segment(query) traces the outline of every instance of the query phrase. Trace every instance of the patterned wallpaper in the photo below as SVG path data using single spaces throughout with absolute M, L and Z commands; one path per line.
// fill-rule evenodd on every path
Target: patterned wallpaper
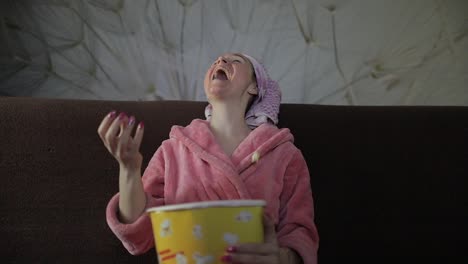
M 265 64 L 273 78 L 279 81 L 283 94 L 283 102 L 295 103 L 355 105 L 468 105 L 468 0 L 349 0 L 345 1 L 317 0 L 103 0 L 8 0 L 1 3 L 0 49 L 0 95 L 88 99 L 131 100 L 206 100 L 203 91 L 203 77 L 206 70 L 215 58 L 224 52 L 244 52 L 257 58 Z

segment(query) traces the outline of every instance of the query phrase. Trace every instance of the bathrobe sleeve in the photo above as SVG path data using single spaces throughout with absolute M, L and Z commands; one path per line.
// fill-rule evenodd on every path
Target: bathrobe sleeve
M 304 264 L 313 264 L 317 263 L 317 256 L 319 237 L 314 221 L 314 209 L 311 186 L 310 185 L 310 176 L 306 162 L 301 152 L 297 150 L 288 166 L 284 177 L 283 188 L 280 198 L 279 220 L 277 228 L 277 235 L 279 246 L 292 249 L 300 255 Z
M 112 231 L 122 243 L 129 252 L 134 255 L 142 254 L 154 247 L 154 238 L 152 230 L 151 221 L 146 211 L 134 222 L 130 224 L 125 224 L 119 221 L 118 217 L 119 193 L 112 197 L 107 206 L 106 213 L 106 219 L 109 226 Z M 155 153 L 149 163 L 142 177 L 142 180 L 146 196 L 146 203 L 145 210 L 154 206 L 164 205 L 164 182 L 165 168 L 164 155 L 161 146 Z

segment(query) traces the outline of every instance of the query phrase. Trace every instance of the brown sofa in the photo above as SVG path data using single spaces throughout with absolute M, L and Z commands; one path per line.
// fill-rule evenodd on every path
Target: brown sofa
M 309 164 L 316 214 L 316 221 L 320 236 L 319 263 L 335 263 L 342 259 L 347 262 L 400 263 L 408 260 L 445 263 L 457 256 L 467 261 L 468 243 L 468 107 L 335 106 L 282 104 L 279 125 L 291 129 Z M 146 132 L 142 149 L 146 164 L 162 140 L 167 138 L 170 127 L 175 124 L 186 125 L 194 118 L 202 118 L 205 102 L 171 101 L 145 102 L 73 100 L 7 97 L 0 97 L 0 259 L 2 263 L 156 263 L 155 251 L 151 250 L 142 256 L 131 256 L 111 232 L 105 221 L 105 208 L 109 199 L 118 189 L 118 167 L 97 136 L 97 128 L 103 116 L 113 109 L 127 112 L 145 121 Z

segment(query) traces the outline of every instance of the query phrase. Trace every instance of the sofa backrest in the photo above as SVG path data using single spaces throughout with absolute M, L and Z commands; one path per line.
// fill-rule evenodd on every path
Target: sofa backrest
M 282 104 L 279 127 L 289 127 L 295 136 L 295 143 L 302 151 L 308 162 L 315 205 L 316 221 L 320 237 L 319 263 L 333 263 L 340 258 L 355 260 L 374 260 L 378 263 L 411 259 L 444 260 L 456 256 L 465 258 L 468 238 L 467 220 L 468 152 L 468 107 L 438 107 L 338 106 Z M 129 254 L 111 232 L 105 221 L 105 208 L 109 200 L 118 190 L 118 165 L 103 146 L 97 134 L 97 128 L 103 117 L 112 110 L 124 111 L 145 122 L 145 134 L 142 146 L 145 166 L 162 140 L 167 139 L 171 125 L 186 125 L 194 118 L 203 118 L 205 103 L 182 101 L 132 102 L 0 97 L 0 249 L 0 259 L 7 262 L 120 263 L 156 263 L 155 250 L 138 257 Z

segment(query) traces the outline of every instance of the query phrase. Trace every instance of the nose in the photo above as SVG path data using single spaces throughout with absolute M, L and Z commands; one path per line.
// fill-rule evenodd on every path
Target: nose
M 223 63 L 227 63 L 227 60 L 223 57 L 218 57 L 218 58 L 215 63 L 218 64 Z

